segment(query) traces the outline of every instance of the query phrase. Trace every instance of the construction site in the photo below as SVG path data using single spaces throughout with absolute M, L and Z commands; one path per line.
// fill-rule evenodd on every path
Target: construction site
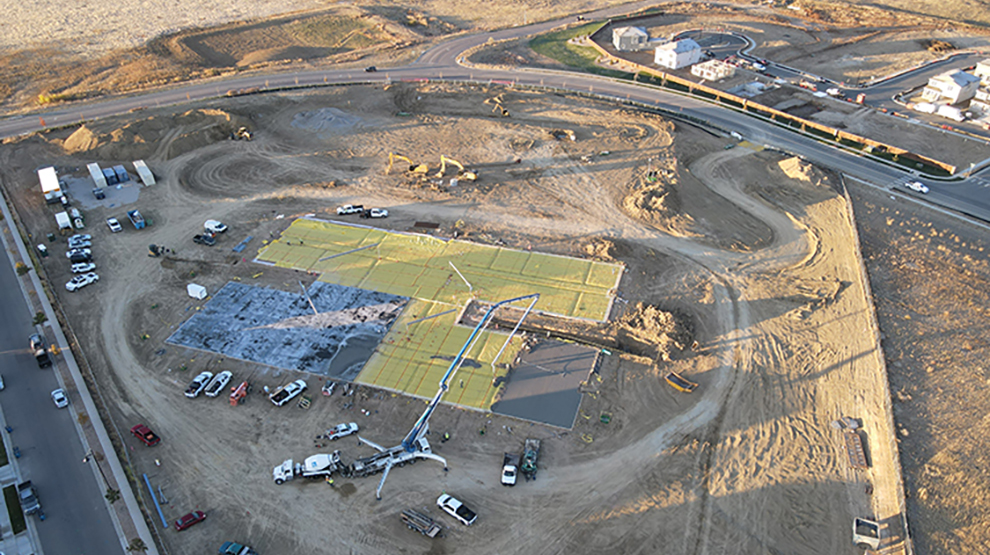
M 239 537 L 261 553 L 326 552 L 516 552 L 526 544 L 553 552 L 633 551 L 711 553 L 791 552 L 833 554 L 862 552 L 849 539 L 856 516 L 881 522 L 889 554 L 904 546 L 902 491 L 883 365 L 848 202 L 839 176 L 789 156 L 652 113 L 576 97 L 466 85 L 400 83 L 228 99 L 174 112 L 158 109 L 10 141 L 2 148 L 3 183 L 27 232 L 38 238 L 56 230 L 33 173 L 38 164 L 53 165 L 64 178 L 83 178 L 87 163 L 144 158 L 155 173 L 155 186 L 128 185 L 127 201 L 86 207 L 103 279 L 77 294 L 55 293 L 108 411 L 121 427 L 144 421 L 164 439 L 152 452 L 127 447 L 132 466 L 165 495 L 168 519 L 195 507 L 211 514 L 209 523 L 178 535 L 153 523 L 168 552 L 189 552 Z M 336 449 L 342 462 L 333 487 L 304 480 L 275 486 L 272 467 Z M 499 486 L 504 453 L 521 453 L 526 439 L 540 441 L 538 480 Z M 241 402 L 188 396 L 189 381 L 202 372 L 233 374 L 229 385 L 251 382 Z M 468 528 L 435 507 L 442 492 L 454 495 L 480 515 Z M 150 225 L 113 234 L 98 222 L 137 207 Z M 411 533 L 405 508 L 434 519 L 445 529 L 441 539 Z M 301 378 L 309 388 L 279 408 L 264 394 Z M 69 275 L 55 242 L 43 264 L 46 279 L 58 283 Z M 211 218 L 228 226 L 211 247 L 191 241 Z M 847 454 L 846 434 L 833 423 L 854 422 L 866 459 Z M 322 431 L 345 421 L 358 424 L 358 436 L 327 443 Z M 388 218 L 369 219 L 337 212 L 347 205 L 388 208 Z M 206 288 L 206 298 L 190 297 L 191 282 Z M 372 462 L 388 477 L 366 476 Z M 251 140 L 235 140 L 241 127 L 250 130 Z

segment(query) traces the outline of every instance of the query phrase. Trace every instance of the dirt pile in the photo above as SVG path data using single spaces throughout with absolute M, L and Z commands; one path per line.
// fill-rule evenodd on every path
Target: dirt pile
M 778 166 L 788 177 L 815 185 L 821 185 L 827 178 L 823 172 L 812 165 L 797 157 L 791 157 L 778 162 Z
M 656 357 L 661 360 L 670 360 L 672 356 L 690 347 L 694 340 L 694 326 L 686 315 L 665 311 L 655 306 L 640 302 L 615 325 L 620 345 L 650 345 L 656 352 Z M 642 351 L 642 347 L 628 350 Z
M 176 117 L 154 117 L 132 123 L 108 132 L 84 124 L 64 140 L 56 138 L 51 139 L 51 143 L 61 147 L 68 154 L 84 154 L 92 157 L 113 160 L 122 160 L 148 158 L 164 143 L 166 147 L 163 152 L 166 159 L 227 139 L 241 126 L 252 128 L 248 119 L 221 110 L 207 109 L 189 110 Z
M 622 204 L 624 211 L 631 217 L 677 235 L 686 235 L 688 229 L 694 222 L 692 217 L 684 212 L 675 179 L 671 178 L 667 180 L 658 180 L 633 190 L 623 199 Z

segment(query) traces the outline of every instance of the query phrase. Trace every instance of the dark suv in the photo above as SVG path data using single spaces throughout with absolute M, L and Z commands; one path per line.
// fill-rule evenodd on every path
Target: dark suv
M 204 234 L 200 235 L 196 235 L 193 237 L 193 241 L 198 244 L 209 246 L 213 246 L 216 242 L 215 238 L 208 234 Z
M 43 338 L 38 334 L 32 334 L 29 338 L 30 348 L 37 361 L 40 368 L 48 367 L 52 365 L 52 361 L 48 351 L 47 346 Z

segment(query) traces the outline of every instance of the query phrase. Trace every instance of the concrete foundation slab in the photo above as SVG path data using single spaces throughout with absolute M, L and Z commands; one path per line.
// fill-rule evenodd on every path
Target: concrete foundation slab
M 299 370 L 343 380 L 353 380 L 405 305 L 408 299 L 404 297 L 320 282 L 312 283 L 306 295 L 230 282 L 214 295 L 200 311 L 184 323 L 166 342 L 173 344 L 218 353 L 230 357 L 287 369 Z
M 502 396 L 491 408 L 492 412 L 569 429 L 573 426 L 581 402 L 580 384 L 588 379 L 596 360 L 597 350 L 589 347 L 556 341 L 547 341 L 537 345 L 529 351 L 522 354 L 519 364 L 510 372 Z

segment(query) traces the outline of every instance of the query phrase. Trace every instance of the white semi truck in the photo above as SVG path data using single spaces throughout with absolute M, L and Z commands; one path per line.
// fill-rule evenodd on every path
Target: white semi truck
M 272 469 L 274 482 L 278 485 L 298 477 L 303 477 L 313 479 L 330 476 L 335 472 L 344 470 L 345 466 L 341 462 L 339 451 L 335 451 L 331 454 L 316 454 L 305 459 L 303 463 L 297 464 L 290 458 Z

